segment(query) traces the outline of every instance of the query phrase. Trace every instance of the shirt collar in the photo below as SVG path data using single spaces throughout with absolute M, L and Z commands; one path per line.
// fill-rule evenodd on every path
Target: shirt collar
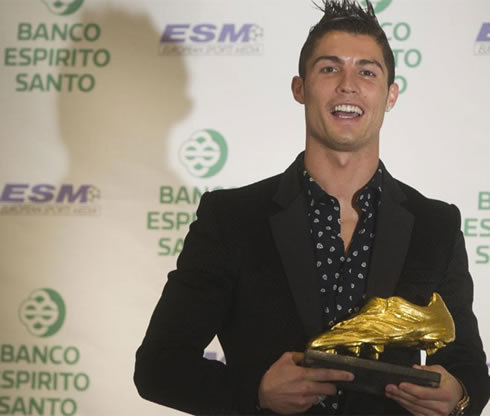
M 336 200 L 319 186 L 309 174 L 304 165 L 304 157 L 299 158 L 298 169 L 298 173 L 301 185 L 308 198 L 312 198 L 319 201 L 335 203 Z M 358 206 L 360 196 L 368 192 L 372 191 L 378 202 L 381 201 L 381 196 L 383 188 L 383 177 L 385 170 L 384 164 L 379 160 L 378 166 L 374 174 L 365 187 L 362 188 L 358 194 Z

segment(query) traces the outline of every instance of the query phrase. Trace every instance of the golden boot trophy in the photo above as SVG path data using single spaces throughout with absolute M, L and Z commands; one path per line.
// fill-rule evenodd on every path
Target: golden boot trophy
M 356 315 L 338 323 L 328 331 L 316 337 L 309 342 L 305 354 L 305 366 L 342 369 L 353 372 L 356 379 L 351 383 L 340 383 L 339 387 L 344 387 L 376 394 L 384 394 L 384 389 L 387 384 L 398 384 L 403 381 L 429 386 L 438 387 L 440 380 L 440 374 L 376 361 L 386 347 L 394 348 L 401 347 L 425 350 L 429 356 L 455 339 L 455 329 L 453 320 L 442 298 L 438 293 L 434 293 L 428 305 L 424 306 L 415 305 L 399 297 L 381 298 L 371 298 Z

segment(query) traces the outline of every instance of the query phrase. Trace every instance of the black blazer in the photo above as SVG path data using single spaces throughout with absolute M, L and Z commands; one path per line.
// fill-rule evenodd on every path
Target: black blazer
M 286 351 L 303 351 L 308 340 L 322 331 L 319 287 L 314 268 L 314 252 L 309 232 L 305 198 L 299 183 L 297 160 L 284 173 L 242 188 L 203 194 L 197 214 L 199 218 L 191 226 L 175 271 L 171 272 L 136 359 L 135 383 L 143 398 L 190 413 L 207 414 L 256 413 L 258 386 L 265 371 Z M 456 329 L 456 341 L 427 359 L 428 364 L 440 364 L 464 383 L 471 397 L 471 407 L 467 414 L 479 414 L 488 400 L 490 385 L 486 360 L 472 308 L 473 286 L 468 270 L 467 258 L 460 226 L 460 214 L 456 207 L 424 197 L 413 189 L 395 180 L 385 171 L 382 198 L 376 226 L 376 234 L 367 283 L 367 295 L 385 297 L 399 295 L 416 304 L 427 304 L 434 290 L 441 294 L 454 318 Z M 405 410 L 387 398 L 346 391 L 344 414 L 407 414 Z M 381 360 L 408 365 L 420 362 L 419 352 L 402 349 L 391 349 L 382 354 Z M 203 359 L 203 351 L 217 333 L 228 363 Z M 322 412 L 320 407 L 313 406 L 310 413 Z

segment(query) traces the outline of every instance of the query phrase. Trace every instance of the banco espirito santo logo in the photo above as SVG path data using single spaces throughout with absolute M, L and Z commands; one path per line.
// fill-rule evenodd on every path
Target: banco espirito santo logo
M 205 178 L 211 177 L 217 174 L 224 166 L 227 159 L 228 150 L 226 142 L 223 136 L 217 131 L 210 129 L 204 129 L 196 132 L 183 144 L 180 150 L 180 160 L 191 174 L 196 177 Z
M 83 4 L 84 0 L 41 0 L 53 14 L 64 16 L 72 14 L 78 10 Z
M 371 2 L 374 8 L 375 13 L 379 13 L 383 11 L 387 8 L 389 7 L 392 2 L 392 0 L 371 0 Z M 363 7 L 367 7 L 367 3 L 366 0 L 361 0 L 360 3 Z
M 64 322 L 66 314 L 66 310 L 64 302 L 62 298 L 54 289 L 42 288 L 32 292 L 27 299 L 22 302 L 19 311 L 20 320 L 27 329 L 30 334 L 39 337 L 48 337 L 53 335 L 60 330 Z

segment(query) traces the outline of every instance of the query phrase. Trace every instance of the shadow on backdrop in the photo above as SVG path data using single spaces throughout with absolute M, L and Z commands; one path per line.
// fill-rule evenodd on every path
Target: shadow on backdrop
M 93 65 L 87 66 L 87 73 L 93 73 L 96 80 L 95 88 L 89 92 L 65 92 L 60 94 L 57 105 L 60 135 L 68 154 L 68 170 L 63 182 L 79 184 L 90 182 L 101 189 L 104 199 L 143 198 L 156 192 L 159 184 L 176 182 L 167 166 L 168 154 L 167 139 L 171 128 L 189 114 L 192 104 L 186 93 L 188 78 L 183 57 L 163 57 L 158 54 L 159 39 L 161 35 L 148 16 L 114 8 L 105 8 L 98 10 L 85 9 L 80 20 L 83 24 L 97 23 L 101 29 L 101 36 L 96 43 L 86 42 L 85 47 L 110 50 L 111 60 L 107 66 L 99 68 Z M 69 48 L 81 48 L 80 44 L 73 41 Z

